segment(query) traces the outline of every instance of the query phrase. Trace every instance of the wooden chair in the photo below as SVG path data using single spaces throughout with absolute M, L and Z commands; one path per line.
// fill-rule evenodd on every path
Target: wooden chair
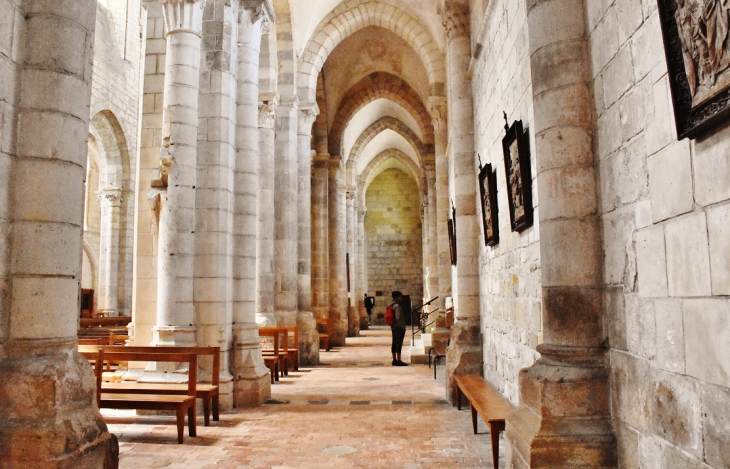
M 299 348 L 298 329 L 297 327 L 286 327 L 287 334 L 286 337 L 286 341 L 288 349 L 289 359 L 289 366 L 291 371 L 298 371 L 298 352 Z
M 327 317 L 327 318 L 316 318 L 317 327 L 319 332 L 320 344 L 320 348 L 324 348 L 326 352 L 331 350 L 332 322 L 331 318 Z

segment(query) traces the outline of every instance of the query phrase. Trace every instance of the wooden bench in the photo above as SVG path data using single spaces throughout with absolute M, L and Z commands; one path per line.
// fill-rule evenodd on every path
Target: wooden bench
M 203 406 L 204 425 L 209 427 L 211 410 L 215 421 L 219 421 L 219 397 L 220 375 L 220 347 L 168 346 L 153 347 L 149 346 L 105 346 L 101 348 L 106 352 L 134 352 L 154 356 L 159 353 L 191 353 L 197 355 L 209 356 L 213 357 L 211 384 L 196 384 L 196 397 L 202 400 Z M 188 387 L 184 384 L 153 383 L 123 382 L 103 383 L 103 392 L 110 393 L 146 394 L 151 393 L 169 395 L 184 395 Z M 159 361 L 151 358 L 147 361 Z M 138 361 L 146 361 L 148 360 L 134 360 Z
M 285 327 L 287 334 L 286 338 L 288 350 L 289 358 L 289 365 L 291 371 L 298 371 L 298 353 L 299 349 L 298 328 L 296 327 Z
M 287 332 L 285 328 L 273 327 L 260 327 L 259 332 L 262 348 L 262 352 L 264 359 L 273 357 L 277 357 L 277 364 L 278 372 L 275 379 L 277 382 L 280 374 L 282 376 L 288 375 L 288 369 L 289 357 L 287 343 Z M 267 367 L 269 366 L 267 362 Z
M 505 419 L 514 409 L 511 403 L 482 377 L 477 375 L 455 375 L 455 392 L 458 409 L 461 410 L 461 396 L 464 395 L 470 403 L 474 433 L 477 434 L 477 412 L 488 425 L 490 430 L 493 460 L 494 467 L 498 468 L 499 450 L 499 432 L 505 431 Z
M 97 403 L 100 408 L 154 410 L 175 411 L 177 421 L 178 443 L 182 445 L 185 425 L 184 421 L 186 412 L 188 417 L 189 437 L 196 437 L 196 409 L 197 355 L 193 353 L 150 353 L 128 352 L 105 352 L 104 348 L 100 347 L 96 356 L 95 370 L 97 391 Z M 103 387 L 102 376 L 103 364 L 104 360 L 121 361 L 144 361 L 189 363 L 189 378 L 184 395 L 174 394 L 146 393 L 142 394 L 128 393 L 109 393 Z
M 331 350 L 331 340 L 333 323 L 330 317 L 324 318 L 317 318 L 316 322 L 319 333 L 320 344 L 320 348 L 324 348 L 326 352 Z

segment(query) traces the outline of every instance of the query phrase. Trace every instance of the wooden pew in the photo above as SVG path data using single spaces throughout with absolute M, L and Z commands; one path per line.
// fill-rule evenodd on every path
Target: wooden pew
M 278 371 L 281 377 L 288 375 L 288 367 L 289 357 L 286 338 L 287 332 L 285 328 L 273 327 L 259 327 L 259 335 L 262 340 L 262 353 L 264 357 L 276 356 L 278 360 Z M 278 382 L 278 374 L 276 379 Z
M 298 328 L 296 327 L 286 327 L 287 333 L 286 337 L 289 356 L 289 365 L 291 371 L 298 371 L 298 353 L 299 349 Z
M 105 352 L 104 348 L 100 347 L 95 358 L 95 370 L 97 390 L 97 401 L 99 408 L 124 409 L 159 410 L 176 411 L 178 443 L 183 444 L 184 422 L 186 412 L 188 417 L 189 437 L 196 437 L 196 409 L 197 355 L 193 353 L 151 353 L 129 352 Z M 125 361 L 187 362 L 189 366 L 189 378 L 185 394 L 159 394 L 109 393 L 103 388 L 102 375 L 103 364 L 104 360 Z
M 511 403 L 482 377 L 477 375 L 455 375 L 455 393 L 458 407 L 461 411 L 461 396 L 464 395 L 470 403 L 472 420 L 474 433 L 477 434 L 477 412 L 488 425 L 490 430 L 494 468 L 498 468 L 499 450 L 499 432 L 505 431 L 505 419 L 514 409 Z
M 332 329 L 333 323 L 331 318 L 327 317 L 328 318 L 317 318 L 316 322 L 319 333 L 320 343 L 320 348 L 324 348 L 326 352 L 331 350 L 331 341 Z
M 203 400 L 204 425 L 209 427 L 211 410 L 215 421 L 219 421 L 219 396 L 220 374 L 220 347 L 192 347 L 176 346 L 172 347 L 128 346 L 104 346 L 105 352 L 136 352 L 153 355 L 157 353 L 165 353 L 174 351 L 176 353 L 189 353 L 213 357 L 212 378 L 211 384 L 196 384 L 196 397 Z M 186 392 L 186 385 L 182 384 L 152 383 L 123 382 L 119 383 L 105 383 L 103 392 L 114 393 L 139 393 L 182 394 Z

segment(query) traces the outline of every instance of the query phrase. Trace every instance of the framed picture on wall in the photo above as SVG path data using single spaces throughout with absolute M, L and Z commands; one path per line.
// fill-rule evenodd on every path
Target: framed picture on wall
M 457 253 L 456 230 L 456 213 L 455 208 L 452 207 L 452 217 L 448 221 L 448 228 L 449 242 L 451 261 L 452 266 L 457 266 Z
M 505 126 L 507 133 L 503 140 L 503 146 L 504 160 L 511 225 L 512 231 L 520 232 L 533 225 L 533 216 L 531 180 L 531 172 L 529 142 L 529 135 L 523 131 L 522 121 L 515 121 L 511 127 Z
M 730 49 L 727 44 L 730 37 L 730 28 L 726 2 L 718 0 L 705 0 L 700 2 L 692 0 L 657 0 L 662 31 L 677 132 L 679 139 L 695 138 L 730 116 Z
M 496 171 L 493 171 L 491 164 L 488 164 L 481 169 L 479 176 L 479 182 L 481 205 L 481 209 L 484 233 L 485 246 L 496 246 L 499 242 L 498 206 L 497 203 L 497 190 Z

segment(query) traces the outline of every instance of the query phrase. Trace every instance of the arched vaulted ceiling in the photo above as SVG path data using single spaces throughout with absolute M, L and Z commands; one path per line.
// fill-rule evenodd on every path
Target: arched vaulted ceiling
M 409 144 L 412 150 L 418 159 L 417 161 L 419 166 L 423 166 L 421 156 L 426 153 L 423 144 L 416 134 L 400 120 L 387 116 L 380 119 L 363 131 L 347 156 L 347 160 L 352 159 L 361 167 L 364 165 L 358 161 L 360 156 L 365 152 L 373 141 L 387 130 L 398 135 Z
M 388 117 L 398 120 L 411 130 L 418 138 L 422 143 L 423 139 L 423 135 L 417 121 L 407 110 L 395 103 L 386 99 L 377 99 L 364 107 L 352 118 L 343 135 L 342 143 L 344 148 L 344 154 L 349 155 L 356 142 L 366 130 L 380 119 Z
M 317 78 L 331 52 L 345 39 L 360 30 L 370 26 L 376 26 L 392 31 L 401 37 L 416 51 L 427 71 L 430 91 L 430 95 L 440 96 L 444 95 L 445 69 L 443 49 L 437 44 L 431 31 L 425 27 L 423 22 L 402 9 L 406 2 L 387 3 L 382 0 L 348 0 L 341 3 L 324 18 L 312 34 L 299 62 L 298 91 L 300 99 L 307 101 L 314 101 L 316 97 Z M 436 15 L 435 6 L 430 1 L 423 11 L 433 11 Z

